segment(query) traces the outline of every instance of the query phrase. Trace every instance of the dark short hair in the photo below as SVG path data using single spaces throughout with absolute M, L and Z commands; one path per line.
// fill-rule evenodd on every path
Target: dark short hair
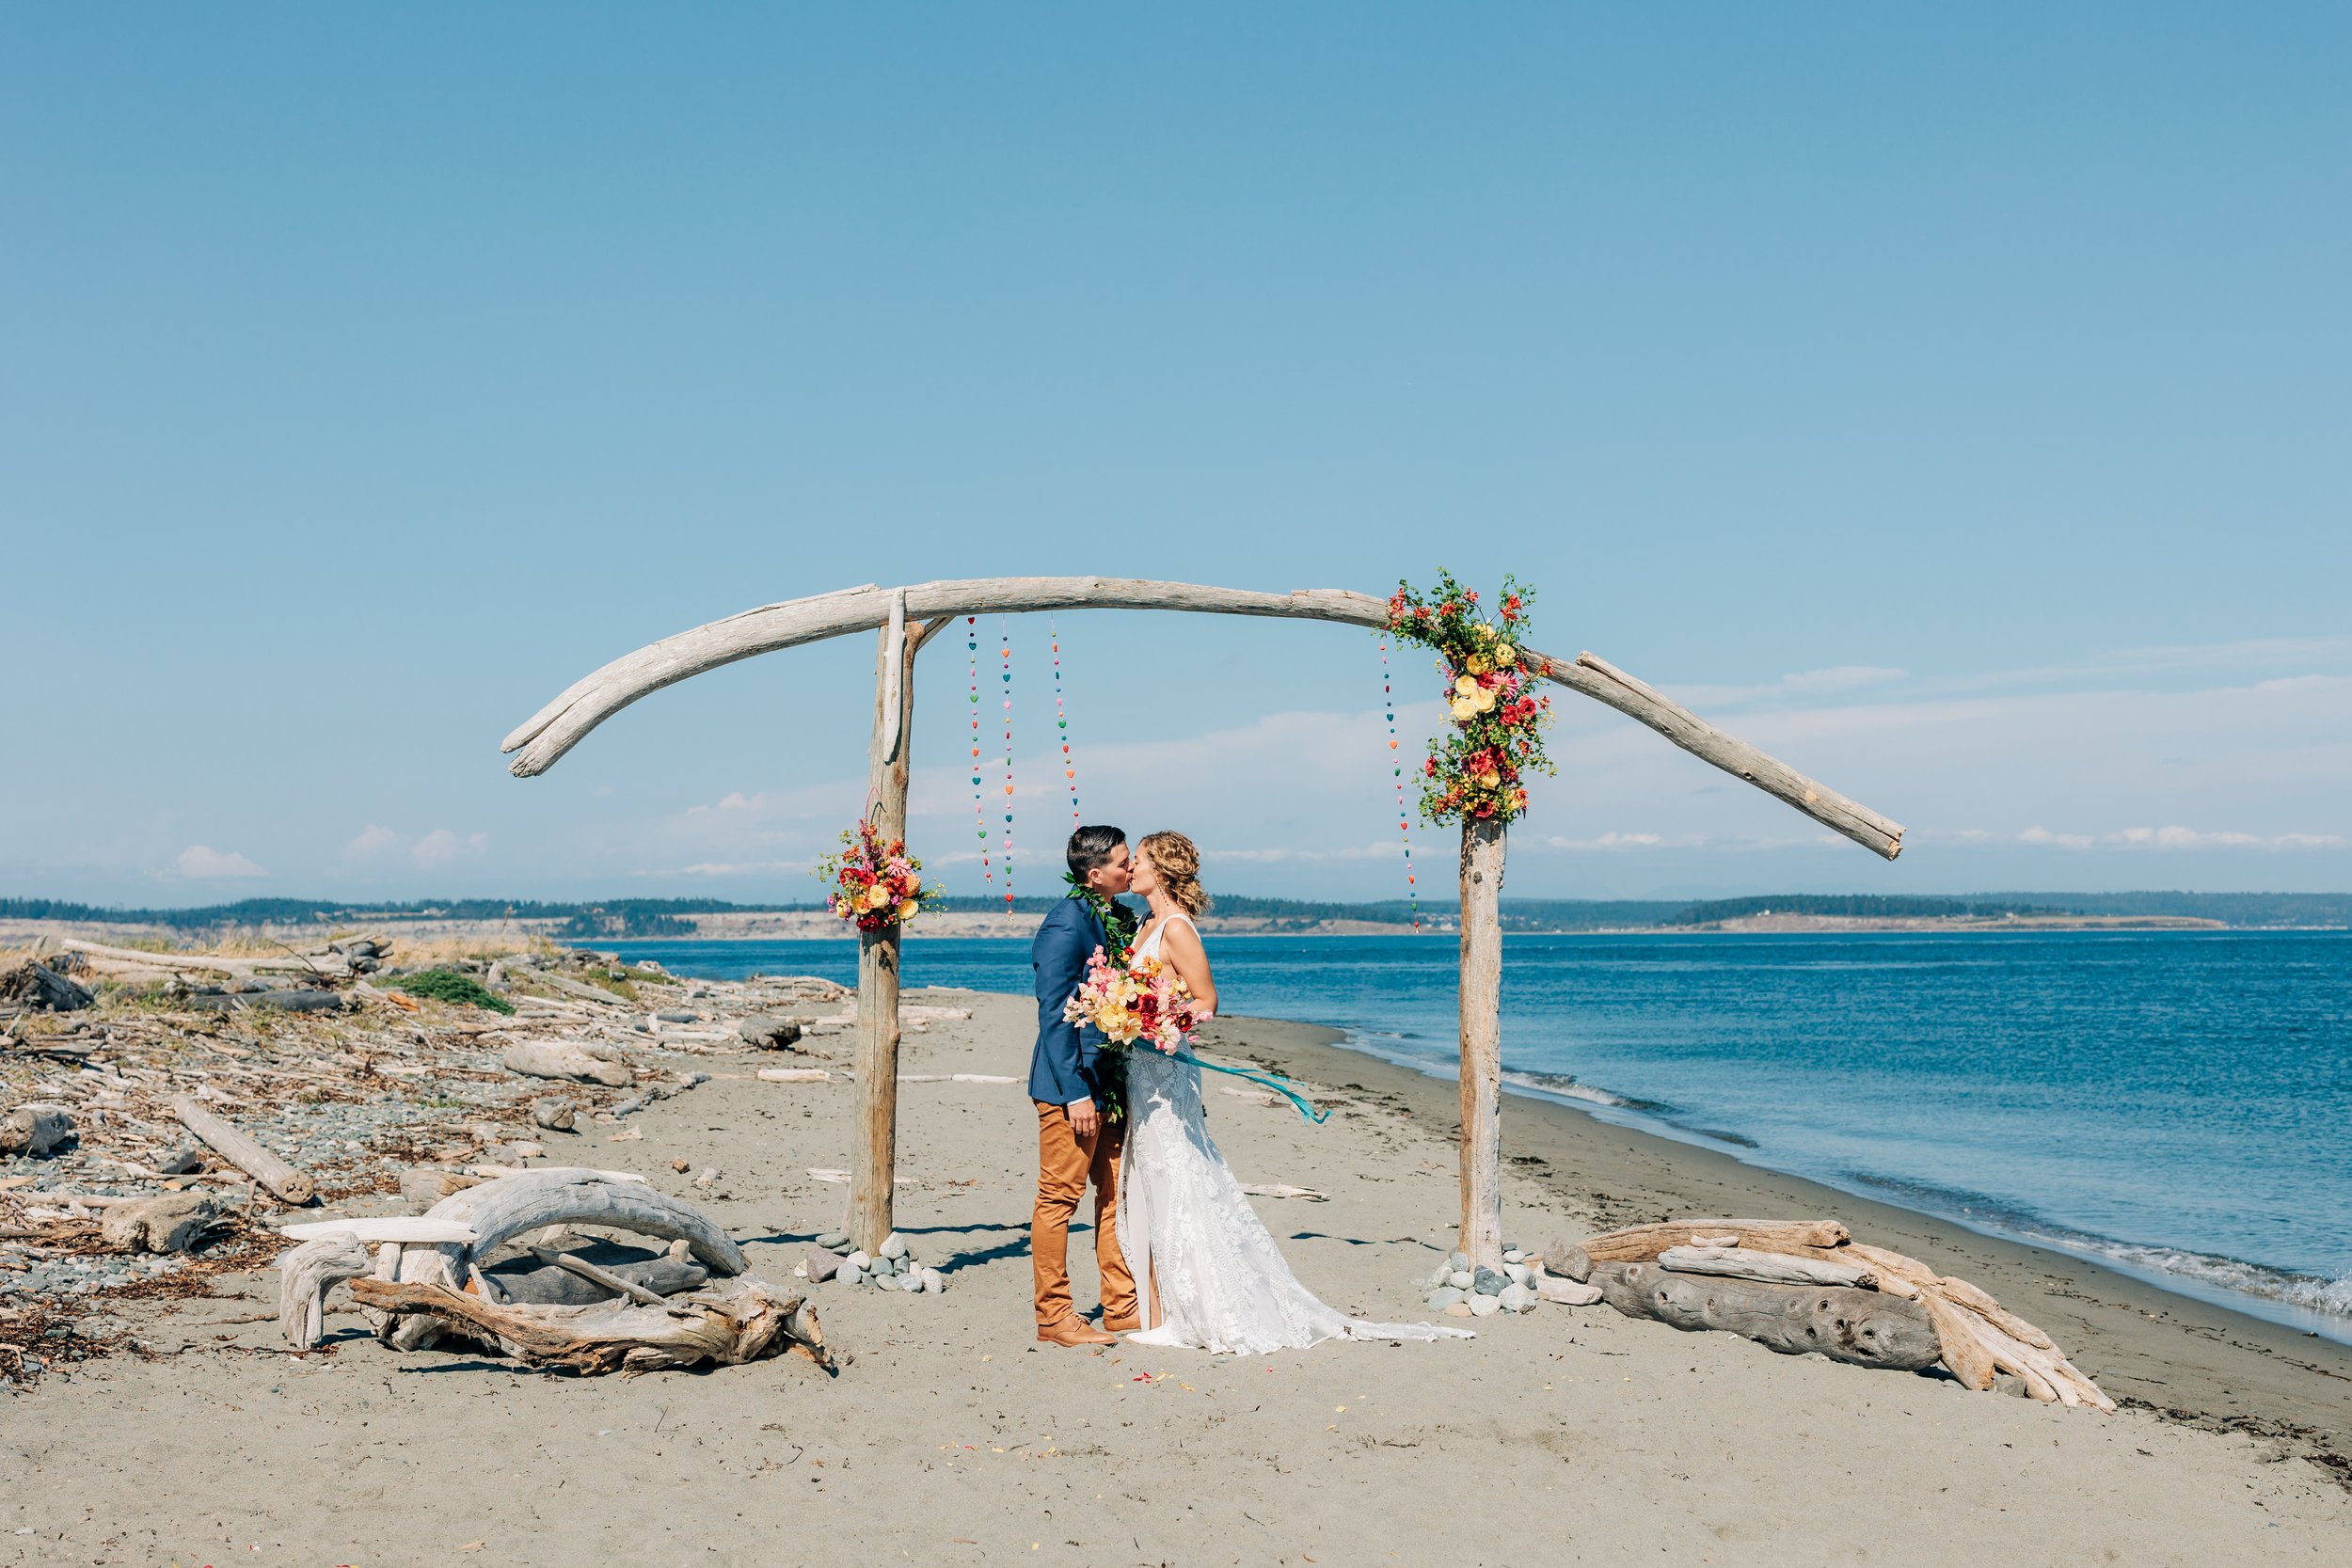
M 1089 825 L 1078 828 L 1070 836 L 1066 851 L 1066 860 L 1072 874 L 1083 882 L 1089 873 L 1107 863 L 1116 849 L 1127 840 L 1122 829 L 1106 825 Z

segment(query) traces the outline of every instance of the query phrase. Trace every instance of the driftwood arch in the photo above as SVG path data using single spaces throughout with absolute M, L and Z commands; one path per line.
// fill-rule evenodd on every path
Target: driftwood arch
M 926 640 L 960 616 L 1077 609 L 1142 610 L 1317 620 L 1377 629 L 1387 626 L 1386 600 L 1340 589 L 1273 594 L 1153 580 L 1076 577 L 954 579 L 893 588 L 869 585 L 764 606 L 676 634 L 608 663 L 565 689 L 504 739 L 512 774 L 525 779 L 545 772 L 605 720 L 644 696 L 694 675 L 747 657 L 857 632 L 878 629 L 876 700 L 869 751 L 870 814 L 886 837 L 904 833 L 914 659 Z M 1501 823 L 1464 824 L 1462 853 L 1462 1249 L 1487 1267 L 1500 1265 L 1500 891 L 1506 842 Z M 1900 853 L 1903 827 L 1722 731 L 1588 651 L 1565 659 L 1527 649 L 1523 658 L 1543 677 L 1634 718 L 1682 749 L 1772 796 L 1889 861 Z M 857 1006 L 863 1131 L 852 1181 L 850 1231 L 858 1246 L 876 1248 L 891 1228 L 895 1145 L 900 933 L 895 928 L 861 936 Z

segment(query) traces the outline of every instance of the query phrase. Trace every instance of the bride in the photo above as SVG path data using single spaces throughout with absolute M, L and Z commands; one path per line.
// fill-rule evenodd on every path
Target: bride
M 1470 1331 L 1425 1324 L 1386 1324 L 1348 1318 L 1317 1299 L 1295 1278 L 1204 1127 L 1200 1068 L 1139 1044 L 1127 1052 L 1126 1106 L 1129 1123 L 1120 1181 L 1118 1235 L 1142 1303 L 1144 1329 L 1129 1337 L 1140 1344 L 1203 1349 L 1217 1354 L 1260 1354 L 1342 1338 L 1370 1339 L 1470 1338 Z M 1158 957 L 1186 983 L 1205 1018 L 1216 1010 L 1216 988 L 1193 917 L 1209 902 L 1198 879 L 1199 852 L 1184 835 L 1165 831 L 1145 836 L 1136 846 L 1132 891 L 1148 898 L 1151 915 L 1133 944 L 1135 958 Z

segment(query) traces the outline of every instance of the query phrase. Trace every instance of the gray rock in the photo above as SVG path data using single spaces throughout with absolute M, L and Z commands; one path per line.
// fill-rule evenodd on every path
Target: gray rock
M 1464 1291 L 1447 1286 L 1433 1291 L 1426 1299 L 1425 1305 L 1433 1310 L 1442 1310 L 1465 1299 Z
M 20 1155 L 29 1158 L 45 1158 L 74 1139 L 77 1132 L 72 1117 L 64 1108 L 52 1104 L 29 1103 L 18 1105 L 0 1117 L 0 1156 Z
M 1495 1298 L 1502 1308 L 1516 1313 L 1528 1311 L 1535 1305 L 1536 1297 L 1524 1284 L 1513 1283 L 1507 1287 Z
M 1512 1284 L 1523 1286 L 1529 1285 L 1533 1278 L 1533 1271 L 1520 1262 L 1515 1261 L 1506 1261 L 1503 1272 Z
M 1449 1272 L 1444 1282 L 1450 1287 L 1467 1291 L 1473 1287 L 1475 1276 L 1471 1270 L 1465 1268 L 1457 1268 Z
M 862 1274 L 870 1271 L 874 1261 L 871 1256 L 861 1249 L 849 1254 L 843 1266 L 845 1271 L 852 1271 Z
M 820 1234 L 814 1239 L 814 1244 L 839 1252 L 846 1252 L 849 1245 L 849 1238 L 846 1233 L 833 1231 Z
M 821 1247 L 810 1249 L 805 1259 L 806 1275 L 811 1283 L 822 1283 L 833 1278 L 841 1272 L 844 1260 L 840 1255 Z
M 751 1015 L 738 1022 L 738 1036 L 755 1049 L 774 1050 L 790 1050 L 796 1047 L 802 1036 L 802 1027 L 796 1021 L 768 1015 Z
M 1541 1281 L 1537 1287 L 1537 1294 L 1541 1300 L 1566 1306 L 1590 1306 L 1599 1302 L 1603 1295 L 1601 1288 L 1595 1284 L 1560 1277 L 1550 1277 Z
M 1525 1254 L 1517 1248 L 1504 1249 L 1502 1256 L 1503 1261 L 1507 1264 L 1517 1264 L 1524 1261 Z
M 1472 1289 L 1476 1293 L 1488 1296 L 1497 1295 L 1511 1282 L 1506 1276 L 1495 1271 L 1482 1267 L 1474 1271 Z
M 570 1100 L 560 1097 L 549 1097 L 533 1101 L 532 1117 L 535 1126 L 545 1130 L 569 1132 L 575 1129 L 576 1108 Z
M 931 1294 L 940 1294 L 945 1292 L 945 1278 L 941 1272 L 935 1268 L 926 1268 L 919 1272 L 923 1291 Z
M 1468 1297 L 1465 1304 L 1473 1317 L 1484 1317 L 1492 1315 L 1502 1309 L 1500 1299 L 1494 1295 L 1475 1294 Z
M 923 1288 L 923 1282 L 918 1275 L 909 1273 L 896 1278 L 893 1282 L 909 1293 L 919 1293 Z
M 1423 1283 L 1432 1288 L 1438 1288 L 1447 1285 L 1452 1270 L 1451 1263 L 1440 1263 Z
M 837 1282 L 847 1285 L 854 1286 L 862 1282 L 865 1276 L 861 1270 L 845 1263 L 838 1271 L 835 1276 Z
M 879 1251 L 882 1258 L 896 1260 L 908 1256 L 909 1248 L 903 1238 L 894 1231 L 881 1244 Z
M 220 1206 L 212 1195 L 183 1191 L 109 1207 L 101 1221 L 101 1235 L 111 1246 L 158 1253 L 192 1251 L 219 1221 Z
M 1451 1269 L 1457 1272 L 1469 1270 L 1471 1265 L 1467 1254 L 1457 1250 L 1450 1255 L 1448 1261 Z
M 1547 1272 L 1581 1283 L 1588 1281 L 1593 1270 L 1593 1260 L 1582 1247 L 1564 1238 L 1555 1238 L 1543 1254 Z

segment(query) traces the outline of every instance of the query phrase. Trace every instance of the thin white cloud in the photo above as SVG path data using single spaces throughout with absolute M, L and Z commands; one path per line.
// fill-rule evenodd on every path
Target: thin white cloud
M 1741 706 L 1759 702 L 1777 701 L 1807 702 L 1835 697 L 1908 678 L 1909 671 L 1893 667 L 1848 665 L 1786 674 L 1772 682 L 1750 685 L 1693 685 L 1675 687 L 1671 692 L 1677 701 L 1693 708 Z
M 266 870 L 240 852 L 215 850 L 205 845 L 192 845 L 182 851 L 172 863 L 173 869 L 181 877 L 196 880 L 214 880 L 267 877 Z
M 437 829 L 422 836 L 410 849 L 411 860 L 421 868 L 430 869 L 449 864 L 463 855 L 480 853 L 486 850 L 490 836 L 485 832 L 476 832 L 463 837 L 447 829 Z
M 344 847 L 345 857 L 355 859 L 372 859 L 389 850 L 400 841 L 400 835 L 389 828 L 376 824 L 370 824 L 349 841 Z

